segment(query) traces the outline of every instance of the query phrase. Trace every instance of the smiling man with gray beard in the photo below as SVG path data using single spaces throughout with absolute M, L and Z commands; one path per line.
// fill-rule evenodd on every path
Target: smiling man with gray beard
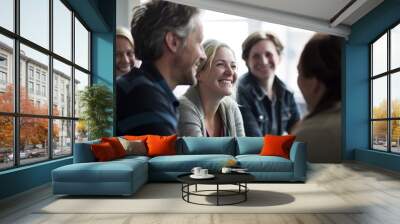
M 131 23 L 131 31 L 136 46 L 135 51 L 135 56 L 143 62 L 139 69 L 134 69 L 117 81 L 117 135 L 142 135 L 146 134 L 167 135 L 176 134 L 179 103 L 172 92 L 177 85 L 193 85 L 196 80 L 194 76 L 198 65 L 206 57 L 201 44 L 203 37 L 203 28 L 199 18 L 199 10 L 195 8 L 165 1 L 154 0 L 134 8 L 134 13 Z

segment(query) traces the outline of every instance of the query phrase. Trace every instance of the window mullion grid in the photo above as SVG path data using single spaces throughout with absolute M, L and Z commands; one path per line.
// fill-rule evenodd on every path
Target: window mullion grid
M 52 139 L 53 133 L 53 117 L 52 119 L 53 111 L 53 95 L 52 91 L 53 87 L 53 59 L 52 55 L 49 55 L 49 62 L 48 81 L 49 85 L 48 86 L 48 93 L 49 91 L 48 98 L 49 109 L 48 111 L 49 115 L 48 124 L 48 144 L 49 160 L 53 159 L 53 137 Z M 49 0 L 49 48 L 50 52 L 53 52 L 53 0 Z
M 391 136 L 391 122 L 392 124 L 391 115 L 391 75 L 389 72 L 387 75 L 387 103 L 387 115 L 389 119 L 388 120 L 387 125 L 388 139 L 387 137 L 388 143 L 388 152 L 391 152 L 391 141 L 392 143 Z M 389 31 L 387 33 L 387 60 L 387 71 L 391 70 L 390 69 L 390 53 L 391 49 L 390 42 L 390 28 Z
M 71 116 L 72 118 L 76 118 L 75 113 L 75 18 L 75 13 L 76 12 L 72 11 L 71 19 L 72 29 L 71 36 L 72 34 L 71 42 L 72 40 L 71 47 L 72 65 L 74 65 L 70 68 L 72 69 L 71 74 L 71 96 L 72 100 L 71 104 Z M 71 134 L 71 144 L 72 156 L 74 153 L 75 149 L 75 131 L 76 121 L 78 120 L 73 119 L 71 122 L 71 129 L 72 127 Z
M 373 93 L 373 81 L 372 77 L 373 65 L 373 59 L 372 61 L 373 55 L 373 44 L 370 44 L 369 47 L 369 69 L 369 87 L 370 85 L 369 92 L 369 120 L 370 120 L 369 125 L 369 129 L 370 133 L 369 136 L 369 147 L 372 151 L 373 149 L 373 107 L 372 109 L 373 103 L 373 97 L 372 99 Z
M 14 128 L 13 130 L 14 132 L 13 138 L 14 142 L 13 155 L 14 161 L 14 166 L 19 166 L 20 162 L 19 148 L 20 142 L 20 117 L 16 115 L 20 114 L 20 104 L 19 106 L 20 98 L 20 78 L 19 80 L 20 74 L 20 43 L 18 38 L 14 38 L 14 69 L 13 67 L 14 73 L 14 114 L 13 118 Z M 14 0 L 14 31 L 18 36 L 20 32 L 20 20 L 19 18 L 20 0 Z

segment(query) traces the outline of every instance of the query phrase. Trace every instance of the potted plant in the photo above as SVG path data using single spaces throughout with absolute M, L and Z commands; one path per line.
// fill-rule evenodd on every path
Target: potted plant
M 111 127 L 112 123 L 112 104 L 113 100 L 112 93 L 109 88 L 104 85 L 100 84 L 93 84 L 95 85 L 85 87 L 85 89 L 79 93 L 79 106 L 81 107 L 82 111 L 81 117 L 83 121 L 82 123 L 87 127 L 88 135 L 89 140 L 91 140 L 107 136 L 111 136 L 107 130 Z

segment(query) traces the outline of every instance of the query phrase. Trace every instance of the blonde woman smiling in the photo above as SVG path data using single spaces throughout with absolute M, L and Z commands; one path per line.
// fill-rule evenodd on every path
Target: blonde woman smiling
M 180 99 L 179 111 L 180 113 L 178 127 L 178 135 L 183 136 L 208 136 L 212 137 L 223 136 L 244 136 L 243 120 L 237 104 L 231 97 L 237 78 L 236 67 L 236 61 L 233 50 L 227 45 L 215 40 L 210 40 L 202 44 L 208 59 L 201 62 L 198 66 L 196 76 L 197 84 L 189 88 L 187 92 Z

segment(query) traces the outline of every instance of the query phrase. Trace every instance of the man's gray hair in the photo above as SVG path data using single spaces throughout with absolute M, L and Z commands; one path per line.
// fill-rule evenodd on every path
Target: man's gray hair
M 199 9 L 192 7 L 178 4 L 166 1 L 154 0 L 134 8 L 134 12 L 131 24 L 131 31 L 135 44 L 135 54 L 138 59 L 145 61 L 154 61 L 160 58 L 163 54 L 164 39 L 167 32 L 172 32 L 174 33 L 185 42 L 189 34 L 194 31 L 195 26 L 193 18 L 199 14 Z

